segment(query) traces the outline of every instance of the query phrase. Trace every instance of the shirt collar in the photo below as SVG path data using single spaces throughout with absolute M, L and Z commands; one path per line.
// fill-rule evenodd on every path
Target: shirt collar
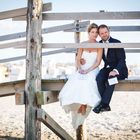
M 105 43 L 109 43 L 110 38 L 109 36 L 108 40 L 102 42 Z

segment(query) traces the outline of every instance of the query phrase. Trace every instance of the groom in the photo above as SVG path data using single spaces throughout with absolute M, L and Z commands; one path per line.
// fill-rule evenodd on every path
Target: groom
M 97 82 L 98 89 L 101 96 L 101 100 L 100 104 L 93 109 L 93 110 L 95 113 L 99 113 L 105 111 L 110 111 L 111 109 L 109 105 L 111 100 L 112 95 L 115 87 L 115 84 L 111 85 L 108 82 L 108 78 L 112 77 L 116 77 L 118 80 L 122 80 L 128 77 L 128 70 L 127 68 L 125 58 L 126 60 L 125 52 L 123 48 L 104 48 L 103 52 L 103 56 L 104 66 L 100 71 L 96 78 Z M 121 43 L 119 40 L 115 39 L 110 36 L 110 32 L 108 26 L 107 26 L 103 24 L 98 27 L 99 37 L 100 35 L 101 39 L 100 43 Z

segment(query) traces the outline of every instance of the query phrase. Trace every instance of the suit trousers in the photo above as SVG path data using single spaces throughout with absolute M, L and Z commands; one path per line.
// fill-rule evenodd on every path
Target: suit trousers
M 101 104 L 105 105 L 109 105 L 109 104 L 111 100 L 112 96 L 115 86 L 116 85 L 109 85 L 108 80 L 109 75 L 110 71 L 114 70 L 110 68 L 103 68 L 103 70 L 102 68 L 96 78 L 98 89 L 101 96 Z M 118 80 L 120 79 L 118 74 L 117 78 Z

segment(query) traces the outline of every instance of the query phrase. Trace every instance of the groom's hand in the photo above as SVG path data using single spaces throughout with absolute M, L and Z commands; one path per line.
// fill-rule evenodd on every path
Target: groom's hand
M 80 60 L 80 64 L 83 65 L 86 63 L 86 60 L 82 58 Z
M 109 77 L 112 76 L 120 75 L 115 71 L 114 70 L 109 73 Z

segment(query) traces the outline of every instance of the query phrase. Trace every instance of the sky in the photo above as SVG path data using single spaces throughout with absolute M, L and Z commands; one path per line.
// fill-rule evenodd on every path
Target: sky
M 59 12 L 65 12 L 76 11 L 80 12 L 85 11 L 97 11 L 101 10 L 114 11 L 114 10 L 117 11 L 138 11 L 140 9 L 139 0 L 114 0 L 116 1 L 108 0 L 74 0 L 43 0 L 43 3 L 51 2 L 53 4 L 53 8 L 52 11 Z M 12 3 L 11 0 L 3 0 L 1 3 L 0 7 L 0 11 L 11 10 L 9 9 L 20 8 L 25 7 L 27 4 L 27 0 L 12 0 Z
M 101 10 L 113 12 L 118 11 L 140 11 L 140 7 L 139 0 L 87 0 L 53 0 L 47 1 L 49 0 L 43 0 L 43 4 L 44 3 L 52 2 L 52 11 L 48 11 L 51 12 L 98 12 Z M 8 20 L 0 20 L 0 36 L 3 35 L 19 32 L 25 31 L 26 29 L 26 22 L 17 21 L 13 21 L 10 19 L 6 19 Z M 51 42 L 58 43 L 73 43 L 74 41 L 74 34 L 72 33 L 56 32 L 58 33 L 53 33 L 45 35 L 43 35 L 43 38 L 44 42 L 53 43 Z M 140 42 L 140 32 L 111 32 L 111 36 L 120 40 L 125 43 L 134 42 Z M 3 0 L 0 5 L 0 12 L 8 10 L 11 10 L 26 7 L 27 5 L 27 0 Z M 94 22 L 98 24 L 102 24 L 102 23 L 106 24 L 110 26 L 112 25 L 116 26 L 131 25 L 140 25 L 140 20 L 121 20 L 121 22 L 118 20 L 95 20 L 89 22 Z M 11 49 L 0 49 L 0 59 L 9 57 L 22 55 L 25 54 L 25 50 L 18 50 L 10 48 Z M 45 27 L 50 27 L 59 25 L 63 25 L 68 23 L 72 23 L 75 21 L 45 21 L 42 26 Z M 82 33 L 84 34 L 81 34 L 81 39 L 86 40 L 86 33 Z M 132 60 L 130 59 L 129 62 L 133 63 L 134 59 Z M 129 58 L 131 58 L 132 54 L 129 54 Z M 135 54 L 135 57 L 140 55 L 139 54 Z

